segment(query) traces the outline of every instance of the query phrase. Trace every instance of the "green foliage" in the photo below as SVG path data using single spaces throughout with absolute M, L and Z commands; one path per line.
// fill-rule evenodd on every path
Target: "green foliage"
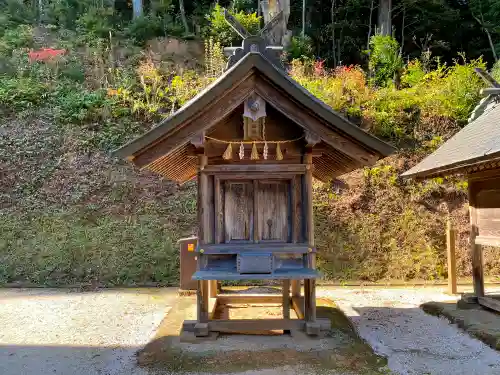
M 378 86 L 383 87 L 388 86 L 393 79 L 396 73 L 402 68 L 403 64 L 399 51 L 399 44 L 394 38 L 390 36 L 374 35 L 370 40 L 369 68 L 373 75 L 373 83 Z
M 0 14 L 0 37 L 5 32 L 14 28 L 19 24 L 32 24 L 35 20 L 35 15 L 32 7 L 26 6 L 22 1 L 16 0 L 0 0 L 0 8 L 3 10 Z
M 296 36 L 292 37 L 290 45 L 288 48 L 287 52 L 290 59 L 309 59 L 313 57 L 313 44 L 312 40 L 309 36 L 305 35 L 306 36 Z
M 91 40 L 97 38 L 109 38 L 110 34 L 114 29 L 113 25 L 114 9 L 110 7 L 90 7 L 87 11 L 80 15 L 76 20 L 76 29 L 84 35 L 85 35 L 87 40 Z
M 108 98 L 105 90 L 88 91 L 83 87 L 73 84 L 67 85 L 61 84 L 51 93 L 54 106 L 54 115 L 56 119 L 63 123 L 82 123 L 86 121 L 93 121 L 102 120 L 111 111 L 109 107 L 113 104 L 112 100 Z
M 131 40 L 138 45 L 143 45 L 149 40 L 155 37 L 160 36 L 165 36 L 165 31 L 163 21 L 160 17 L 151 15 L 147 15 L 136 18 L 132 21 L 124 28 L 123 35 L 127 38 Z
M 493 65 L 493 67 L 491 73 L 492 77 L 498 82 L 500 82 L 500 60 Z
M 13 50 L 23 47 L 32 47 L 34 43 L 33 38 L 33 30 L 31 26 L 27 25 L 21 24 L 12 29 L 7 29 L 3 34 L 0 39 L 0 58 L 3 56 L 10 56 Z
M 49 88 L 46 83 L 41 82 L 37 79 L 29 77 L 22 77 L 16 78 L 12 77 L 0 76 L 0 106 L 4 112 L 19 111 L 28 109 L 40 105 L 48 98 Z
M 422 66 L 421 60 L 413 60 L 407 64 L 401 78 L 401 83 L 406 87 L 413 87 L 422 82 L 426 74 Z
M 207 18 L 211 26 L 206 31 L 207 37 L 212 36 L 215 40 L 219 42 L 224 46 L 230 46 L 236 44 L 240 44 L 241 37 L 239 37 L 236 33 L 229 25 L 224 18 L 223 9 L 219 4 L 216 4 Z M 260 28 L 261 18 L 255 13 L 248 14 L 242 11 L 237 12 L 229 11 L 241 24 L 250 34 L 257 34 Z

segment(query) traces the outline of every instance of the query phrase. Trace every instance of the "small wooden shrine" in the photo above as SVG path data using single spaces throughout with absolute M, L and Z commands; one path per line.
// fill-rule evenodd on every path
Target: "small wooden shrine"
M 241 47 L 230 49 L 228 68 L 224 74 L 170 117 L 148 132 L 117 150 L 116 155 L 127 159 L 140 168 L 147 168 L 179 183 L 198 178 L 198 222 L 197 269 L 192 278 L 198 281 L 197 296 L 197 320 L 184 322 L 184 330 L 194 332 L 196 336 L 206 336 L 213 332 L 226 332 L 276 330 L 303 330 L 312 335 L 318 334 L 322 327 L 316 316 L 315 280 L 318 276 L 315 259 L 312 189 L 313 177 L 321 181 L 327 181 L 354 169 L 372 164 L 393 152 L 393 148 L 350 122 L 312 95 L 286 74 L 279 60 L 279 48 L 268 45 L 264 32 L 273 26 L 273 19 L 258 36 L 250 36 L 234 19 L 227 18 L 244 39 Z M 283 318 L 260 320 L 220 320 L 210 319 L 215 305 L 231 302 L 276 302 L 276 296 L 283 305 Z M 217 295 L 217 280 L 282 280 L 283 296 L 237 295 Z M 299 319 L 290 319 L 290 307 L 294 308 Z M 300 281 L 304 281 L 304 296 L 301 297 Z
M 455 174 L 466 175 L 468 182 L 470 222 L 471 226 L 470 237 L 470 247 L 472 259 L 472 271 L 475 295 L 471 300 L 489 308 L 500 311 L 500 301 L 486 296 L 484 288 L 482 246 L 489 246 L 500 247 L 500 85 L 493 80 L 483 72 L 478 72 L 494 87 L 482 90 L 488 96 L 482 100 L 471 116 L 469 124 L 446 142 L 437 150 L 411 169 L 403 174 L 404 177 L 411 177 L 419 179 L 445 176 Z

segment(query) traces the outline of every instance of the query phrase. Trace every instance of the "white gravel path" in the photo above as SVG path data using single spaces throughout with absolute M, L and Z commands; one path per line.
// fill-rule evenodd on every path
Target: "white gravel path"
M 135 351 L 149 341 L 158 325 L 177 298 L 175 289 L 120 290 L 89 293 L 79 293 L 62 290 L 40 290 L 0 289 L 0 375 L 153 375 L 147 370 L 135 366 Z M 388 358 L 389 366 L 394 373 L 404 375 L 500 375 L 500 354 L 464 333 L 444 319 L 439 319 L 426 314 L 418 308 L 421 303 L 433 300 L 440 301 L 452 299 L 436 288 L 410 289 L 380 289 L 340 288 L 320 288 L 317 295 L 332 298 L 347 315 L 351 317 L 358 332 L 378 353 Z M 281 368 L 273 370 L 247 371 L 244 375 L 299 374 L 298 368 Z M 263 344 L 257 337 L 240 344 L 254 350 Z
M 135 352 L 153 336 L 157 327 L 176 298 L 176 290 L 130 290 L 78 293 L 62 290 L 0 290 L 0 375 L 58 375 L 147 375 L 145 371 L 135 366 Z
M 422 302 L 456 300 L 456 298 L 445 295 L 439 288 L 399 289 L 375 289 L 330 288 L 320 290 L 318 294 L 332 298 L 353 322 L 360 336 L 368 342 L 377 353 L 388 358 L 388 366 L 394 372 L 401 375 L 500 375 L 500 354 L 478 340 L 472 338 L 444 319 L 433 317 L 423 312 L 419 307 Z

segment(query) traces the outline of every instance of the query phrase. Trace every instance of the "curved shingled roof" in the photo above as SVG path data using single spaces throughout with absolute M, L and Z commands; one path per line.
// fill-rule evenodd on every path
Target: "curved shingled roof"
M 402 177 L 415 177 L 419 178 L 432 177 L 442 175 L 447 175 L 460 172 L 465 168 L 496 159 L 500 157 L 500 96 L 490 98 L 489 103 L 481 103 L 481 114 L 446 142 L 432 154 L 428 156 L 418 164 L 403 174 Z
M 148 149 L 156 146 L 160 142 L 167 144 L 155 160 L 150 160 L 145 167 L 152 166 L 154 171 L 160 159 L 164 160 L 162 172 L 166 177 L 181 181 L 192 177 L 192 173 L 183 173 L 181 177 L 172 177 L 164 173 L 168 168 L 163 168 L 172 162 L 179 163 L 169 156 L 176 154 L 184 155 L 181 149 L 185 148 L 196 132 L 187 130 L 187 125 L 192 124 L 208 108 L 213 106 L 215 102 L 253 74 L 257 74 L 259 79 L 263 79 L 307 113 L 329 129 L 352 142 L 360 149 L 364 150 L 370 155 L 368 159 L 354 160 L 343 163 L 343 173 L 363 165 L 373 164 L 377 159 L 390 155 L 394 148 L 352 123 L 313 95 L 280 69 L 276 67 L 259 52 L 250 52 L 229 69 L 220 77 L 197 95 L 171 116 L 143 135 L 131 141 L 114 152 L 116 156 L 126 158 L 133 161 Z M 331 152 L 337 152 L 340 146 L 338 138 L 319 135 L 323 142 L 331 148 Z M 195 131 L 206 130 L 214 124 L 204 123 Z M 324 170 L 326 165 L 331 162 L 327 159 L 322 157 L 323 166 L 316 166 Z M 326 173 L 323 179 L 333 176 L 333 173 Z M 304 122 L 301 126 L 308 128 L 308 123 Z M 259 85 L 251 89 L 258 92 Z M 186 169 L 194 166 L 186 165 Z M 319 133 L 317 127 L 314 132 Z M 341 156 L 347 156 L 340 152 Z M 281 111 L 286 115 L 286 111 Z

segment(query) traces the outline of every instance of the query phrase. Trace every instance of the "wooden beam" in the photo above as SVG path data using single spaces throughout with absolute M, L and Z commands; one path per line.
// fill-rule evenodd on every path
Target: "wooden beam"
M 487 83 L 492 87 L 496 88 L 500 88 L 500 84 L 489 74 L 481 68 L 474 68 L 475 72 Z
M 304 297 L 292 295 L 291 302 L 292 302 L 292 306 L 295 311 L 298 318 L 300 319 L 304 319 L 305 315 L 304 314 Z
M 475 239 L 476 245 L 491 246 L 496 247 L 500 247 L 500 237 L 486 236 L 476 236 Z
M 240 24 L 238 20 L 231 15 L 225 8 L 224 10 L 224 17 L 226 21 L 240 37 L 244 39 L 250 36 L 252 35 Z
M 205 244 L 203 248 L 204 250 L 204 254 L 237 254 L 241 252 L 254 251 L 261 251 L 277 253 L 303 254 L 307 254 L 310 247 L 313 253 L 317 250 L 304 243 L 298 243 L 296 244 L 290 243 L 270 242 L 268 243 L 241 243 L 235 244 L 231 243 L 211 244 Z
M 484 306 L 495 311 L 500 312 L 500 301 L 490 297 L 486 297 L 485 296 L 481 297 L 478 297 L 478 303 L 482 306 Z
M 255 80 L 252 71 L 239 82 L 235 82 L 233 89 L 229 91 L 224 95 L 219 98 L 215 98 L 212 105 L 206 108 L 181 125 L 177 127 L 157 141 L 138 153 L 133 160 L 134 164 L 140 167 L 144 167 L 159 158 L 168 154 L 181 145 L 189 142 L 194 135 L 210 128 L 234 111 L 246 98 L 254 92 Z
M 356 166 L 373 165 L 378 159 L 378 157 L 354 142 L 329 128 L 318 118 L 309 114 L 306 110 L 293 102 L 266 80 L 259 77 L 256 81 L 256 92 L 266 100 L 270 104 L 287 117 L 305 129 L 313 131 L 321 137 L 321 139 L 334 148 L 351 158 Z
M 244 319 L 246 320 L 210 320 L 208 324 L 210 331 L 217 331 L 217 328 L 221 328 L 224 327 L 224 331 L 218 331 L 221 332 L 236 333 L 244 331 L 249 331 L 256 330 L 260 331 L 275 330 L 288 330 L 292 329 L 299 330 L 305 330 L 305 321 L 302 319 L 292 319 L 288 320 L 282 319 L 265 319 L 263 325 L 253 328 L 246 328 L 252 326 L 252 322 L 259 322 L 263 320 Z M 318 318 L 316 322 L 319 323 L 321 331 L 328 331 L 331 327 L 331 321 L 327 318 Z M 185 320 L 182 327 L 185 332 L 193 332 L 197 323 L 195 320 Z M 273 326 L 273 322 L 277 322 L 277 324 Z M 238 325 L 242 323 L 242 329 Z
M 233 333 L 251 331 L 289 330 L 304 330 L 304 321 L 300 320 L 282 319 L 243 319 L 241 320 L 213 320 L 209 322 L 210 331 L 213 331 L 227 333 Z
M 262 37 L 267 38 L 269 33 L 271 33 L 276 26 L 281 23 L 284 22 L 284 14 L 282 10 L 280 10 L 270 21 L 266 23 L 259 33 Z
M 218 295 L 218 303 L 223 305 L 232 304 L 282 304 L 282 296 L 278 295 L 260 294 L 245 294 L 233 295 L 229 294 L 225 295 Z
M 233 173 L 237 172 L 244 173 L 252 172 L 279 173 L 284 173 L 282 172 L 291 173 L 302 174 L 306 173 L 306 164 L 221 164 L 219 165 L 210 165 L 205 168 L 204 173 L 212 174 L 227 173 Z

